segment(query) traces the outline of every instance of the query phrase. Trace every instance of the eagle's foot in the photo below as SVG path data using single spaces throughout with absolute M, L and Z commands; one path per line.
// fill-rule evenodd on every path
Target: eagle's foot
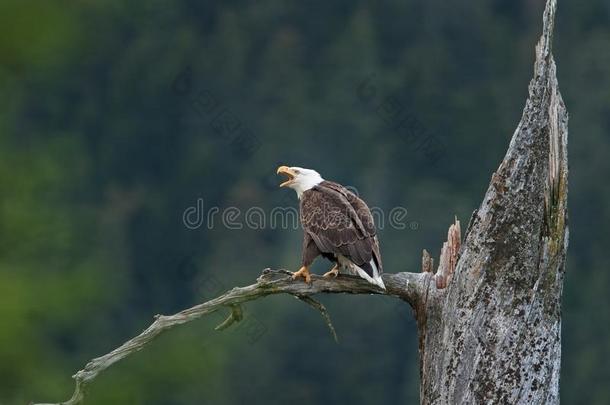
M 329 271 L 324 274 L 323 277 L 328 278 L 333 277 L 331 278 L 335 278 L 338 276 L 339 272 L 339 267 L 340 266 L 336 265 Z
M 292 274 L 292 279 L 295 280 L 300 277 L 304 278 L 306 283 L 310 284 L 311 282 L 311 275 L 309 271 L 308 267 L 304 266 L 296 272 Z

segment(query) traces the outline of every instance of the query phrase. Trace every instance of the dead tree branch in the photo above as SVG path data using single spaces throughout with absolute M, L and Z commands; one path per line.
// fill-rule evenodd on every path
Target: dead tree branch
M 72 405 L 81 404 L 85 398 L 87 386 L 102 372 L 119 361 L 143 348 L 161 334 L 177 326 L 194 321 L 204 316 L 226 308 L 231 310 L 229 317 L 222 323 L 216 327 L 216 331 L 226 329 L 243 318 L 241 304 L 275 294 L 288 294 L 292 295 L 320 312 L 335 340 L 337 336 L 326 308 L 311 296 L 320 293 L 376 294 L 393 296 L 404 300 L 415 307 L 424 288 L 425 279 L 432 276 L 428 274 L 409 273 L 383 274 L 383 280 L 388 290 L 383 290 L 358 277 L 341 275 L 333 279 L 328 279 L 313 275 L 311 284 L 292 280 L 289 271 L 265 269 L 255 284 L 244 287 L 237 287 L 214 299 L 184 310 L 172 315 L 156 315 L 155 320 L 146 330 L 109 353 L 100 357 L 95 358 L 73 376 L 76 382 L 75 390 L 71 398 L 64 402 L 53 404 L 36 404 L 40 405 Z

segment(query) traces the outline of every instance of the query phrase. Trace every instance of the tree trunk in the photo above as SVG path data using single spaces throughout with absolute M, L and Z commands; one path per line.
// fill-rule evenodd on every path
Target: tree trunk
M 455 269 L 445 289 L 438 289 L 436 283 L 428 282 L 424 295 L 416 306 L 420 342 L 421 404 L 495 403 L 558 403 L 561 348 L 561 297 L 568 239 L 567 216 L 567 114 L 558 87 L 551 46 L 556 0 L 547 0 L 543 24 L 543 33 L 537 47 L 534 74 L 521 120 L 514 134 L 505 157 L 495 173 L 481 205 L 472 216 Z

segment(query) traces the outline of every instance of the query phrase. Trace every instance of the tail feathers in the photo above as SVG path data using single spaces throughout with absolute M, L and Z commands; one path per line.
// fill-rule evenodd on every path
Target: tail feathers
M 354 265 L 355 268 L 359 276 L 363 278 L 372 284 L 376 285 L 385 290 L 386 288 L 384 284 L 375 262 L 372 260 L 368 263 L 361 267 L 368 268 L 366 269 L 371 271 L 367 272 L 362 268 L 358 266 Z

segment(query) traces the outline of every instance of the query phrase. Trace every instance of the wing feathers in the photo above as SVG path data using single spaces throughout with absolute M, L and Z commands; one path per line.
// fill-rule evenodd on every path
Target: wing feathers
M 301 198 L 301 221 L 306 233 L 314 242 L 320 252 L 335 255 L 343 255 L 357 266 L 371 279 L 375 280 L 374 284 L 383 285 L 381 281 L 382 265 L 378 241 L 372 215 L 367 205 L 359 198 L 341 185 L 329 181 L 325 181 L 305 192 Z

